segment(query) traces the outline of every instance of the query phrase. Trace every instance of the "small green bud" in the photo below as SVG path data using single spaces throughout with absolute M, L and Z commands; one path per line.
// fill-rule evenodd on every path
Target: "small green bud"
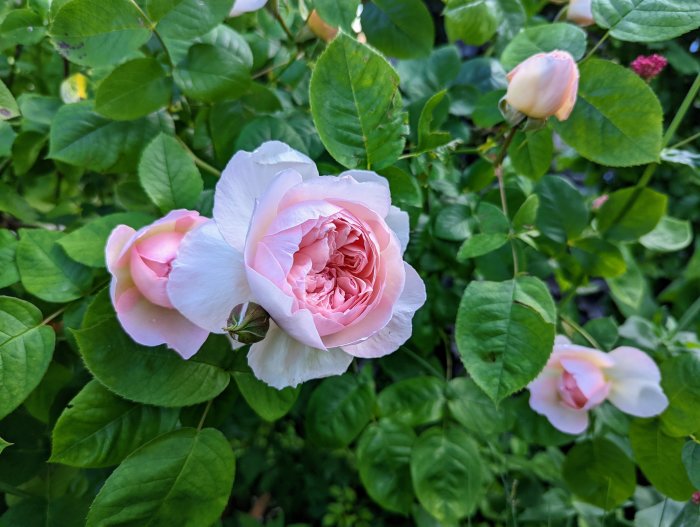
M 269 328 L 270 318 L 269 314 L 258 304 L 251 302 L 247 302 L 234 307 L 228 319 L 228 325 L 224 330 L 228 332 L 234 340 L 243 344 L 252 344 L 263 340 Z

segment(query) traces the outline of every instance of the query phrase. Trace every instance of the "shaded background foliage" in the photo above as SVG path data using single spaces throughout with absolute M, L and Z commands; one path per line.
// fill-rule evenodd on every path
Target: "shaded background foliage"
M 700 222 L 697 95 L 686 97 L 698 72 L 700 10 L 688 8 L 687 25 L 673 31 L 665 16 L 688 5 L 677 0 L 657 0 L 657 12 L 631 11 L 637 26 L 603 22 L 620 0 L 594 0 L 600 26 L 584 31 L 563 22 L 559 6 L 533 0 L 374 1 L 365 3 L 361 22 L 370 47 L 357 42 L 352 27 L 358 0 L 272 1 L 266 10 L 227 20 L 232 1 L 5 0 L 0 8 L 0 289 L 0 526 L 147 525 L 326 525 L 330 526 L 433 525 L 700 525 L 700 513 L 690 497 L 700 485 L 700 362 L 697 337 L 700 288 L 700 258 L 693 234 Z M 253 378 L 242 352 L 232 352 L 224 338 L 212 336 L 198 356 L 185 363 L 170 350 L 137 346 L 121 331 L 110 308 L 102 248 L 114 225 L 143 226 L 172 208 L 187 207 L 210 215 L 218 173 L 237 149 L 251 150 L 269 138 L 281 140 L 312 157 L 326 174 L 356 167 L 375 169 L 390 180 L 393 201 L 411 215 L 412 237 L 407 256 L 428 284 L 428 304 L 416 315 L 413 338 L 396 353 L 375 361 L 360 361 L 349 374 L 277 392 Z M 671 406 L 659 419 L 632 419 L 607 404 L 594 410 L 594 423 L 582 438 L 562 434 L 529 408 L 523 388 L 543 366 L 555 331 L 607 351 L 624 343 L 643 348 L 660 364 Z M 501 212 L 493 165 L 505 131 L 497 104 L 505 89 L 505 72 L 538 49 L 568 49 L 582 63 L 582 93 L 590 99 L 602 85 L 612 94 L 588 114 L 580 103 L 569 121 L 515 136 L 504 165 L 509 218 Z M 522 313 L 539 313 L 527 323 L 511 313 L 496 313 L 529 338 L 528 349 L 489 350 L 474 317 L 492 297 L 484 283 L 498 292 L 529 291 Z M 647 86 L 625 67 L 638 55 L 652 52 L 667 56 L 670 67 Z M 313 7 L 328 22 L 346 32 L 328 45 L 304 24 Z M 526 372 L 495 383 L 489 361 L 529 367 Z M 685 101 L 690 103 L 682 121 L 663 146 L 660 139 Z M 513 281 L 512 241 L 522 274 Z M 358 103 L 343 106 L 356 88 L 364 90 Z

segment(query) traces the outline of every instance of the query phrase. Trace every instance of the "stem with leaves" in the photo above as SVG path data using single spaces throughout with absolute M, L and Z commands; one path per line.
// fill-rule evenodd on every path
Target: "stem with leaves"
M 511 128 L 505 137 L 504 141 L 498 154 L 494 162 L 494 170 L 498 183 L 501 202 L 503 212 L 510 224 L 511 219 L 509 215 L 505 188 L 503 178 L 503 169 L 502 165 L 509 147 L 512 142 L 517 130 L 516 128 Z M 513 259 L 514 277 L 519 273 L 516 244 L 511 227 L 510 238 L 510 242 Z

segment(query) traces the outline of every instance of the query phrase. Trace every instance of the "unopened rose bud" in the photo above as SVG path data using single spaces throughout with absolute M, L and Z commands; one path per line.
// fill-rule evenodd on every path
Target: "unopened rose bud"
M 312 32 L 319 38 L 329 43 L 338 34 L 338 29 L 330 25 L 319 16 L 316 10 L 313 10 L 308 19 L 307 23 Z
M 693 493 L 691 499 L 694 504 L 699 505 L 700 505 L 700 491 L 697 491 Z
M 228 319 L 228 326 L 224 329 L 230 334 L 233 339 L 242 344 L 252 344 L 263 340 L 269 328 L 270 317 L 268 313 L 259 305 L 252 302 L 247 302 L 234 307 Z
M 532 56 L 521 63 L 507 75 L 509 83 L 505 99 L 506 103 L 528 117 L 539 119 L 545 119 L 553 115 L 561 121 L 566 120 L 572 112 L 577 97 L 579 74 L 575 60 L 568 52 L 556 50 L 548 53 L 540 53 Z
M 592 0 L 571 0 L 567 12 L 567 19 L 575 23 L 580 26 L 589 26 L 595 23 L 592 12 Z

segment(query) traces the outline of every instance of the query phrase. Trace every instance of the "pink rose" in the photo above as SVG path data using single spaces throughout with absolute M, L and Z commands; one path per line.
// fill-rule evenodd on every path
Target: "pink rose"
M 252 12 L 258 10 L 262 8 L 267 4 L 267 0 L 236 0 L 233 6 L 229 15 L 231 17 L 235 17 L 248 12 Z
M 111 233 L 106 245 L 106 260 L 108 269 L 112 276 L 110 289 L 112 301 L 118 318 L 122 326 L 132 339 L 142 345 L 153 346 L 165 343 L 186 359 L 194 355 L 207 338 L 209 332 L 195 325 L 180 314 L 173 306 L 166 290 L 172 264 L 182 240 L 187 232 L 207 221 L 196 212 L 184 210 L 173 210 L 161 219 L 137 231 L 127 225 L 119 225 Z
M 608 353 L 572 344 L 566 337 L 558 336 L 551 356 L 543 371 L 528 387 L 530 391 L 530 406 L 537 412 L 546 416 L 553 426 L 566 433 L 579 434 L 588 427 L 588 411 L 608 400 L 623 412 L 640 417 L 650 417 L 662 413 L 669 403 L 660 386 L 660 371 L 654 361 L 645 353 L 635 348 L 623 346 Z
M 553 115 L 560 121 L 567 120 L 572 111 L 576 101 L 578 89 L 579 73 L 575 60 L 568 52 L 556 50 L 549 53 L 538 53 L 525 60 L 508 73 L 507 78 L 509 83 L 505 99 L 510 106 L 530 117 L 540 119 L 545 119 Z
M 567 19 L 583 27 L 591 25 L 595 23 L 592 12 L 592 0 L 571 0 L 567 12 Z
M 274 387 L 294 386 L 306 380 L 344 373 L 354 357 L 373 358 L 392 353 L 410 337 L 412 315 L 425 301 L 425 286 L 415 270 L 402 260 L 409 234 L 408 215 L 392 205 L 387 180 L 370 171 L 348 171 L 338 176 L 320 176 L 312 160 L 283 143 L 266 142 L 254 152 L 238 152 L 229 162 L 215 190 L 214 220 L 189 234 L 184 240 L 167 286 L 172 303 L 195 324 L 221 334 L 233 307 L 248 301 L 261 305 L 271 316 L 270 328 L 264 340 L 252 345 L 247 359 L 256 376 Z

